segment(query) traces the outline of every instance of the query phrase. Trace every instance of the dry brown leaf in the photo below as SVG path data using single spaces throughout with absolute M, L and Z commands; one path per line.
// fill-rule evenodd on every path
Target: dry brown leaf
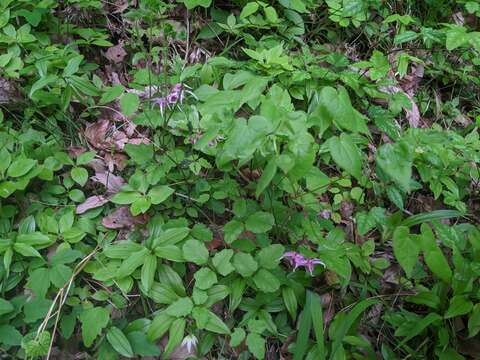
M 81 214 L 91 209 L 99 207 L 103 205 L 109 201 L 108 199 L 103 196 L 92 196 L 88 198 L 82 203 L 77 206 L 76 211 L 77 214 Z
M 119 63 L 123 61 L 127 53 L 123 47 L 123 43 L 121 41 L 120 43 L 116 45 L 109 48 L 108 49 L 105 54 L 105 57 L 109 60 L 115 63 Z
M 105 148 L 105 141 L 107 137 L 107 132 L 110 126 L 110 120 L 102 119 L 95 123 L 88 125 L 83 133 L 88 141 L 93 147 L 102 149 Z
M 100 183 L 106 187 L 107 191 L 107 193 L 113 194 L 118 192 L 125 183 L 124 179 L 120 176 L 115 175 L 109 172 L 98 172 L 93 176 L 91 178 L 92 181 Z
M 125 163 L 128 159 L 129 158 L 125 155 L 120 153 L 116 153 L 110 154 L 112 153 L 109 153 L 105 154 L 104 159 L 110 172 L 114 172 L 113 171 L 115 167 L 119 170 L 121 171 L 125 168 L 126 164 Z
M 71 158 L 75 158 L 82 154 L 83 153 L 84 153 L 88 150 L 84 147 L 78 146 L 70 146 L 72 147 L 68 147 L 67 150 L 68 153 Z
M 143 224 L 147 223 L 148 219 L 148 215 L 145 214 L 137 216 L 133 216 L 130 212 L 129 208 L 126 205 L 117 209 L 112 213 L 102 219 L 102 225 L 110 229 L 120 229 L 126 227 L 132 227 L 139 224 Z

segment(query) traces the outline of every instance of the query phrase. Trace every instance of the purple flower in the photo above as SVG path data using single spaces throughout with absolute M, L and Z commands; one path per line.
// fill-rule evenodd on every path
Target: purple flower
M 172 104 L 170 105 L 177 103 L 180 97 L 178 93 L 174 92 L 172 92 L 167 96 L 167 100 L 168 104 Z
M 295 252 L 291 251 L 293 252 L 285 252 L 281 258 L 286 258 L 289 262 L 291 266 L 294 266 L 294 271 L 299 267 L 305 267 L 306 271 L 307 269 L 311 275 L 313 274 L 314 266 L 318 264 L 319 264 L 325 267 L 325 265 L 320 259 L 314 258 L 306 258 L 302 255 L 299 253 Z
M 163 111 L 167 105 L 167 101 L 162 97 L 158 97 L 153 99 L 152 100 L 152 101 L 154 105 L 158 105 L 160 107 L 161 111 Z
M 172 92 L 179 93 L 182 89 L 182 84 L 180 83 L 178 83 L 174 85 L 172 91 Z

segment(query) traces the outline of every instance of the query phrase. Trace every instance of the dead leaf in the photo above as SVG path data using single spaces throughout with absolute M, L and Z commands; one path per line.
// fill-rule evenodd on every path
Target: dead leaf
M 409 99 L 411 103 L 411 110 L 404 108 L 405 115 L 410 127 L 415 128 L 419 127 L 420 121 L 420 113 L 417 105 L 414 101 L 412 97 L 405 93 L 406 95 Z
M 78 205 L 76 209 L 76 213 L 79 214 L 85 213 L 87 211 L 91 209 L 99 207 L 103 205 L 109 201 L 108 199 L 102 196 L 92 196 L 88 198 L 83 202 L 84 203 Z
M 102 119 L 95 123 L 88 125 L 84 131 L 85 136 L 88 141 L 93 147 L 102 149 L 105 148 L 105 140 L 107 136 L 107 132 L 110 126 L 110 120 Z
M 128 159 L 129 158 L 125 155 L 120 153 L 116 153 L 110 154 L 112 153 L 109 153 L 105 154 L 104 159 L 110 172 L 114 172 L 113 171 L 115 167 L 119 170 L 121 171 L 125 168 L 126 164 L 125 163 Z
M 130 212 L 129 208 L 126 205 L 117 209 L 112 213 L 102 219 L 102 225 L 107 228 L 112 229 L 120 229 L 126 227 L 132 227 L 136 225 L 146 224 L 148 220 L 148 215 L 144 214 L 137 216 L 133 216 Z
M 93 176 L 91 178 L 92 181 L 100 183 L 106 187 L 107 191 L 107 193 L 113 194 L 119 192 L 121 188 L 125 183 L 124 179 L 120 176 L 115 175 L 109 172 L 98 172 Z
M 105 57 L 109 60 L 115 63 L 119 63 L 123 61 L 127 53 L 123 47 L 123 43 L 121 41 L 120 43 L 116 45 L 109 48 L 108 49 L 105 54 Z
M 75 158 L 82 154 L 83 153 L 84 153 L 88 150 L 84 147 L 78 146 L 70 146 L 72 147 L 68 147 L 67 150 L 68 153 L 71 158 Z

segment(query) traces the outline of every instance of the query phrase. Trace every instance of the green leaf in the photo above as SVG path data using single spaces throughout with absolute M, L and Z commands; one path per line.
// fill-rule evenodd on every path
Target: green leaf
M 125 205 L 133 203 L 137 200 L 141 198 L 142 196 L 141 194 L 137 192 L 130 191 L 128 192 L 120 192 L 114 195 L 111 201 L 116 204 Z
M 18 177 L 22 176 L 26 174 L 37 164 L 37 160 L 23 158 L 19 158 L 15 160 L 14 160 L 12 164 L 10 166 L 7 171 L 7 176 L 12 177 Z
M 147 331 L 147 337 L 150 341 L 154 341 L 162 337 L 166 333 L 173 322 L 176 318 L 166 314 L 164 311 L 159 314 L 155 316 Z
M 37 257 L 42 258 L 42 257 L 38 251 L 33 247 L 29 245 L 22 243 L 16 243 L 13 245 L 13 249 L 18 253 L 24 256 L 29 257 Z
M 410 192 L 410 183 L 412 175 L 412 155 L 410 146 L 403 142 L 394 144 L 383 144 L 378 150 L 376 154 L 376 161 L 377 167 L 393 181 L 405 192 Z
M 258 211 L 258 212 L 251 214 L 247 219 L 245 223 L 246 229 L 255 233 L 265 233 L 269 231 L 273 227 L 275 220 L 272 214 L 266 212 Z
M 326 357 L 325 347 L 324 340 L 324 332 L 323 330 L 324 326 L 323 319 L 322 304 L 319 295 L 309 291 L 307 293 L 307 300 L 310 304 L 310 313 L 311 315 L 313 328 L 316 340 L 317 360 L 324 360 Z
M 137 216 L 146 212 L 147 212 L 151 205 L 150 199 L 147 197 L 140 197 L 140 198 L 134 201 L 130 206 L 130 211 L 133 216 Z
M 413 327 L 409 330 L 408 335 L 402 340 L 400 344 L 397 345 L 397 349 L 401 347 L 411 339 L 418 335 L 431 324 L 436 321 L 440 320 L 443 318 L 441 316 L 435 313 L 429 313 L 429 314 L 420 320 L 416 320 Z
M 97 337 L 107 325 L 109 321 L 110 317 L 110 313 L 107 308 L 101 307 L 93 307 L 95 308 L 86 309 L 81 313 L 79 318 L 81 323 L 82 335 L 83 341 L 86 347 L 90 347 L 94 341 Z
M 184 337 L 185 328 L 186 320 L 182 318 L 179 318 L 174 321 L 170 327 L 169 331 L 169 335 L 167 344 L 164 350 L 163 356 L 166 360 L 170 354 L 182 341 Z
M 142 331 L 132 331 L 127 334 L 127 337 L 135 355 L 142 357 L 140 358 L 151 357 L 159 357 L 160 353 L 160 348 L 154 343 L 148 340 L 146 334 Z
M 450 300 L 449 306 L 445 314 L 444 313 L 444 318 L 447 319 L 467 314 L 473 309 L 473 303 L 465 296 L 456 295 L 458 296 L 453 296 Z
M 34 83 L 31 88 L 29 93 L 29 97 L 32 98 L 33 94 L 39 90 L 40 90 L 49 85 L 58 81 L 58 77 L 55 75 L 48 75 L 46 76 L 41 78 Z
M 191 239 L 186 241 L 182 248 L 183 256 L 186 261 L 192 262 L 198 265 L 202 265 L 207 263 L 209 255 L 208 250 L 203 243 L 195 239 Z
M 410 216 L 402 221 L 401 225 L 411 227 L 425 222 L 429 222 L 437 220 L 447 219 L 451 218 L 460 217 L 463 215 L 460 211 L 454 210 L 434 210 L 434 211 L 422 213 Z
M 153 145 L 149 144 L 126 144 L 124 148 L 125 151 L 132 160 L 136 163 L 140 165 L 146 164 L 153 160 L 154 154 Z
M 477 335 L 480 331 L 480 303 L 476 303 L 473 309 L 468 321 L 468 329 L 469 333 L 468 337 L 473 337 Z
M 340 348 L 345 337 L 359 316 L 369 307 L 378 303 L 378 301 L 374 299 L 367 299 L 361 301 L 353 307 L 348 314 L 342 321 L 335 330 L 334 339 L 335 339 L 332 344 L 330 358 L 331 360 L 336 359 L 335 356 L 336 353 Z
M 13 346 L 17 346 L 21 345 L 22 340 L 23 336 L 22 335 L 16 328 L 11 325 L 4 324 L 6 325 L 0 325 L 0 343 L 4 345 Z
M 166 245 L 164 246 L 157 246 L 154 251 L 156 256 L 160 258 L 166 259 L 172 261 L 179 262 L 183 262 L 185 261 L 182 250 L 180 247 L 173 245 Z
M 121 330 L 116 327 L 111 327 L 107 333 L 106 337 L 111 346 L 121 355 L 125 357 L 130 358 L 135 357 L 130 343 L 127 338 Z
M 257 2 L 248 2 L 243 8 L 240 14 L 240 19 L 244 19 L 258 11 L 259 5 Z
M 225 224 L 223 229 L 224 233 L 224 239 L 227 244 L 229 244 L 233 243 L 244 230 L 244 228 L 243 224 L 239 221 L 234 219 Z
M 238 273 L 244 277 L 249 277 L 256 272 L 258 268 L 258 264 L 250 254 L 239 252 L 234 255 L 233 261 L 233 265 Z
M 71 171 L 71 176 L 73 180 L 81 186 L 84 186 L 88 179 L 88 172 L 85 168 L 79 167 L 73 167 Z
M 424 255 L 424 260 L 427 265 L 434 275 L 438 277 L 443 281 L 447 283 L 451 283 L 452 273 L 450 267 L 446 258 L 436 242 L 435 236 L 432 230 L 427 224 L 423 223 L 421 226 L 421 245 Z
M 256 191 L 256 199 L 260 196 L 270 183 L 274 177 L 277 171 L 277 169 L 276 158 L 274 157 L 269 161 L 262 174 L 257 184 Z
M 253 280 L 258 289 L 264 292 L 269 293 L 274 292 L 278 290 L 280 286 L 280 283 L 276 276 L 271 273 L 267 270 L 263 269 L 261 269 L 254 275 Z
M 230 342 L 230 346 L 235 347 L 239 346 L 243 341 L 245 339 L 246 335 L 245 331 L 242 328 L 238 327 L 232 332 Z
M 266 342 L 264 338 L 258 334 L 256 333 L 249 333 L 246 338 L 246 343 L 249 351 L 253 354 L 256 359 L 264 359 L 265 357 L 265 348 Z
M 12 312 L 14 309 L 13 305 L 8 301 L 4 299 L 0 298 L 0 316 Z
M 295 293 L 293 289 L 289 287 L 283 287 L 282 290 L 282 295 L 283 301 L 292 319 L 296 319 L 297 313 L 298 304 L 297 299 Z
M 298 330 L 296 338 L 295 347 L 293 353 L 293 360 L 299 360 L 304 359 L 308 349 L 308 343 L 312 324 L 311 309 L 311 305 L 312 305 L 307 292 L 307 297 L 305 306 L 299 317 L 298 324 Z
M 272 23 L 277 23 L 279 19 L 278 20 L 278 15 L 275 9 L 271 6 L 268 6 L 263 9 L 267 20 Z
M 63 75 L 64 77 L 68 77 L 76 73 L 79 69 L 80 64 L 83 60 L 84 59 L 83 55 L 79 55 L 70 59 L 67 64 L 63 71 Z
M 182 317 L 186 316 L 190 314 L 193 308 L 193 303 L 191 299 L 187 297 L 184 297 L 179 299 L 172 304 L 166 308 L 165 313 L 170 316 L 177 317 Z
M 217 277 L 215 273 L 209 269 L 207 268 L 203 268 L 199 270 L 194 274 L 195 281 L 196 279 L 195 286 L 198 288 L 202 290 L 206 290 L 212 287 L 213 285 L 217 283 Z
M 271 244 L 261 249 L 257 255 L 257 259 L 260 266 L 266 269 L 273 269 L 277 267 L 283 254 L 285 250 L 284 246 L 277 244 Z
M 212 0 L 183 0 L 183 2 L 187 8 L 189 10 L 199 6 L 206 8 L 210 7 Z
M 139 267 L 144 263 L 144 259 L 148 251 L 145 247 L 143 249 L 130 255 L 127 259 L 123 261 L 121 265 L 115 274 L 116 278 L 120 279 L 127 276 L 131 274 Z
M 89 163 L 95 158 L 96 154 L 96 153 L 92 151 L 88 151 L 79 155 L 76 160 L 76 164 L 79 165 L 85 165 Z
M 339 138 L 335 136 L 329 139 L 329 146 L 331 155 L 333 159 L 339 166 L 357 179 L 361 179 L 362 173 L 362 160 L 361 155 L 359 150 L 352 140 L 351 136 L 345 133 L 342 133 Z
M 230 261 L 233 256 L 234 252 L 233 250 L 229 249 L 225 249 L 215 254 L 215 255 L 212 260 L 213 265 L 216 269 L 221 275 L 226 276 L 235 270 Z
M 152 255 L 147 255 L 142 266 L 141 277 L 141 281 L 142 285 L 146 291 L 149 291 L 154 281 L 154 278 L 157 266 L 157 260 L 156 256 Z
M 99 102 L 100 106 L 108 103 L 111 102 L 116 99 L 123 93 L 125 89 L 122 85 L 115 85 L 115 86 L 107 88 L 105 92 L 103 94 Z
M 466 28 L 462 26 L 456 26 L 446 32 L 446 47 L 448 51 L 451 51 L 459 47 L 461 47 L 467 44 L 468 44 L 469 38 Z
M 226 324 L 216 315 L 212 312 L 207 310 L 207 316 L 208 314 L 207 321 L 205 328 L 206 330 L 219 334 L 231 335 L 230 334 L 230 330 Z
M 190 229 L 186 227 L 182 227 L 180 228 L 171 228 L 166 230 L 158 235 L 158 236 L 154 241 L 155 246 L 174 245 L 181 241 L 187 237 L 190 231 Z
M 400 226 L 395 229 L 393 236 L 393 251 L 396 258 L 406 273 L 407 277 L 411 277 L 414 267 L 418 261 L 419 250 L 419 245 L 414 241 L 410 235 L 408 227 Z
M 128 117 L 132 115 L 138 110 L 140 102 L 138 95 L 137 95 L 133 93 L 125 93 L 120 99 L 120 108 L 123 114 L 124 115 Z
M 162 186 L 157 186 L 153 188 L 148 192 L 148 196 L 150 197 L 152 205 L 153 204 L 159 204 L 163 202 L 167 199 L 174 193 L 174 189 L 170 187 L 165 185 L 160 185 Z

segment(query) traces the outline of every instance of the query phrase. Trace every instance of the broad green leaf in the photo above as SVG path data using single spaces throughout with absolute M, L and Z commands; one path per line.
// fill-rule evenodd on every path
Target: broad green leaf
M 186 238 L 190 231 L 190 229 L 186 227 L 182 227 L 180 228 L 170 228 L 159 234 L 157 238 L 155 238 L 154 242 L 155 246 L 159 246 L 174 245 Z
M 35 257 L 42 258 L 42 257 L 38 251 L 33 247 L 29 245 L 22 243 L 17 242 L 13 245 L 13 249 L 18 253 L 24 256 L 29 257 Z
M 164 245 L 160 246 L 157 246 L 154 251 L 156 256 L 160 258 L 166 259 L 172 261 L 180 262 L 184 262 L 185 260 L 183 256 L 183 252 L 181 248 L 175 245 Z
M 163 311 L 155 316 L 147 331 L 147 337 L 150 341 L 154 341 L 162 337 L 168 330 L 170 326 L 173 322 L 176 319 Z
M 211 270 L 207 268 L 203 268 L 199 270 L 194 274 L 195 282 L 195 286 L 200 289 L 202 290 L 206 290 L 210 288 L 215 284 L 217 283 L 217 277 L 215 273 Z
M 335 330 L 334 339 L 332 344 L 330 358 L 331 360 L 336 359 L 335 356 L 336 353 L 340 348 L 345 337 L 359 316 L 369 307 L 378 303 L 378 301 L 374 299 L 367 299 L 361 301 L 352 308 L 348 314 L 338 326 Z
M 248 2 L 243 8 L 240 14 L 240 19 L 244 19 L 258 11 L 259 5 L 257 2 Z
M 208 260 L 209 255 L 208 250 L 203 243 L 199 241 L 194 239 L 189 239 L 191 240 L 186 241 L 182 248 L 183 256 L 186 261 L 192 262 L 198 265 L 204 265 Z
M 273 244 L 265 247 L 260 250 L 257 256 L 257 259 L 260 266 L 266 269 L 272 269 L 276 268 L 279 263 L 282 256 L 285 250 L 284 246 L 277 244 Z
M 137 95 L 133 93 L 125 93 L 120 99 L 120 108 L 123 114 L 124 115 L 128 117 L 131 116 L 138 110 L 140 102 L 138 95 Z
M 140 198 L 134 201 L 130 206 L 130 211 L 133 216 L 136 216 L 140 214 L 146 213 L 151 206 L 150 198 L 146 197 L 140 197 Z
M 275 220 L 272 214 L 262 211 L 258 211 L 258 212 L 251 214 L 247 219 L 245 223 L 246 229 L 255 233 L 265 233 L 269 231 L 273 227 Z
M 244 230 L 244 228 L 243 224 L 239 221 L 234 219 L 225 224 L 223 229 L 224 233 L 224 239 L 227 244 L 229 244 L 233 243 Z
M 276 276 L 267 270 L 263 269 L 261 269 L 253 276 L 253 280 L 255 284 L 258 288 L 260 290 L 267 293 L 274 292 L 279 289 L 280 285 L 280 283 Z
M 276 158 L 272 158 L 268 163 L 263 172 L 257 184 L 256 191 L 255 195 L 257 199 L 260 196 L 270 183 L 275 175 L 277 170 Z
M 84 186 L 88 179 L 88 172 L 85 168 L 79 167 L 73 167 L 71 171 L 71 176 L 73 180 L 81 186 Z
M 185 328 L 186 324 L 186 319 L 180 318 L 174 321 L 170 327 L 169 331 L 169 335 L 167 344 L 165 347 L 163 355 L 166 359 L 170 354 L 182 341 L 184 337 Z
M 205 7 L 203 8 L 208 8 L 211 4 L 212 0 L 183 0 L 183 2 L 187 8 L 188 9 L 192 9 L 198 6 Z
M 159 357 L 161 353 L 159 346 L 149 340 L 143 330 L 136 331 L 128 332 L 127 336 L 128 340 L 131 345 L 134 354 L 140 356 L 141 358 L 150 357 Z
M 206 326 L 205 324 L 205 329 L 212 332 L 219 334 L 231 335 L 230 334 L 230 330 L 226 324 L 216 315 L 212 312 L 211 311 L 207 311 L 208 316 Z
M 22 335 L 14 326 L 6 324 L 2 325 L 0 325 L 0 344 L 12 346 L 17 346 L 21 345 L 22 340 L 23 336 Z
M 157 186 L 149 190 L 148 195 L 150 198 L 152 204 L 159 204 L 163 202 L 167 199 L 174 193 L 174 189 L 170 187 L 165 185 L 160 185 L 162 186 Z
M 439 247 L 436 242 L 435 236 L 431 228 L 427 224 L 423 223 L 421 226 L 421 245 L 424 256 L 424 260 L 427 265 L 434 275 L 438 277 L 443 281 L 447 283 L 451 283 L 452 273 L 449 264 L 445 256 Z
M 296 319 L 297 313 L 298 304 L 297 299 L 295 293 L 293 289 L 289 287 L 283 287 L 282 290 L 282 295 L 283 301 L 292 319 Z
M 480 303 L 476 303 L 469 317 L 468 323 L 468 327 L 469 337 L 473 337 L 477 335 L 480 331 Z
M 191 299 L 187 297 L 184 297 L 179 299 L 172 304 L 166 308 L 165 313 L 170 316 L 177 317 L 182 317 L 186 316 L 190 314 L 193 308 L 193 304 Z
M 48 75 L 46 76 L 41 78 L 34 83 L 31 88 L 29 94 L 29 96 L 31 99 L 35 92 L 44 88 L 45 87 L 58 81 L 60 79 L 55 75 Z
M 405 192 L 410 192 L 410 183 L 412 176 L 412 155 L 410 146 L 403 142 L 393 144 L 383 144 L 378 150 L 376 154 L 376 160 L 377 168 L 388 176 L 393 181 Z
M 409 232 L 408 227 L 400 226 L 395 229 L 393 236 L 393 251 L 396 258 L 406 273 L 407 277 L 411 277 L 414 267 L 418 261 L 419 249 L 420 251 L 419 245 L 412 237 Z
M 445 314 L 444 313 L 444 318 L 447 319 L 467 314 L 471 311 L 473 307 L 473 303 L 465 296 L 458 295 L 453 297 L 450 300 L 449 306 Z
M 119 328 L 115 327 L 111 327 L 107 332 L 106 337 L 111 346 L 121 355 L 125 357 L 130 358 L 135 357 L 130 343 L 127 338 L 124 334 Z
M 456 210 L 434 210 L 434 211 L 417 214 L 411 216 L 402 221 L 402 225 L 410 227 L 420 224 L 424 222 L 430 222 L 435 220 L 450 219 L 448 218 L 460 217 L 464 214 Z
M 81 313 L 79 318 L 81 323 L 82 335 L 83 341 L 86 347 L 90 347 L 98 336 L 107 325 L 109 321 L 110 317 L 110 313 L 108 309 L 104 307 L 93 307 L 85 310 Z
M 362 160 L 361 155 L 359 150 L 353 141 L 350 135 L 343 133 L 338 137 L 335 136 L 329 139 L 329 146 L 331 155 L 333 159 L 342 169 L 346 171 L 351 175 L 358 179 L 361 179 L 362 173 Z
M 310 304 L 310 310 L 312 321 L 313 328 L 316 340 L 316 344 L 317 356 L 318 360 L 323 360 L 326 358 L 326 354 L 324 340 L 324 333 L 323 329 L 324 327 L 322 305 L 321 300 L 318 294 L 308 291 L 307 294 L 307 300 Z
M 233 260 L 233 265 L 237 272 L 244 277 L 249 277 L 256 272 L 258 268 L 258 264 L 250 254 L 239 252 L 234 255 Z
M 243 329 L 239 327 L 235 328 L 231 335 L 230 344 L 230 346 L 235 347 L 239 346 L 242 343 L 246 336 L 246 333 Z
M 144 287 L 146 291 L 149 291 L 154 281 L 155 274 L 157 267 L 157 259 L 155 255 L 147 255 L 144 260 L 144 262 L 142 266 L 141 277 L 142 286 Z
M 249 351 L 253 354 L 256 359 L 264 359 L 265 357 L 265 348 L 266 342 L 264 338 L 260 335 L 256 333 L 249 333 L 246 338 L 246 343 Z
M 13 305 L 8 301 L 4 299 L 0 298 L 0 316 L 12 312 L 14 309 Z
M 145 247 L 141 250 L 132 254 L 126 259 L 122 263 L 115 274 L 116 278 L 120 279 L 133 273 L 137 268 L 141 266 L 144 262 L 145 257 L 148 251 Z
M 233 250 L 229 249 L 225 249 L 221 251 L 217 253 L 216 253 L 212 260 L 213 265 L 216 269 L 221 275 L 226 276 L 235 270 L 231 263 L 231 260 L 233 256 L 234 252 Z
M 128 192 L 120 192 L 114 195 L 111 201 L 116 204 L 125 205 L 134 203 L 134 202 L 142 197 L 141 193 L 130 191 Z
M 12 177 L 19 177 L 24 175 L 28 173 L 37 163 L 37 161 L 32 159 L 22 158 L 18 158 L 12 162 L 7 171 L 7 176 Z
M 443 318 L 439 315 L 435 313 L 429 313 L 429 314 L 420 320 L 419 321 L 415 321 L 413 325 L 415 325 L 410 329 L 409 330 L 408 335 L 402 340 L 400 344 L 397 345 L 398 348 L 402 347 L 403 345 L 413 338 L 418 335 L 432 323 L 442 319 Z

